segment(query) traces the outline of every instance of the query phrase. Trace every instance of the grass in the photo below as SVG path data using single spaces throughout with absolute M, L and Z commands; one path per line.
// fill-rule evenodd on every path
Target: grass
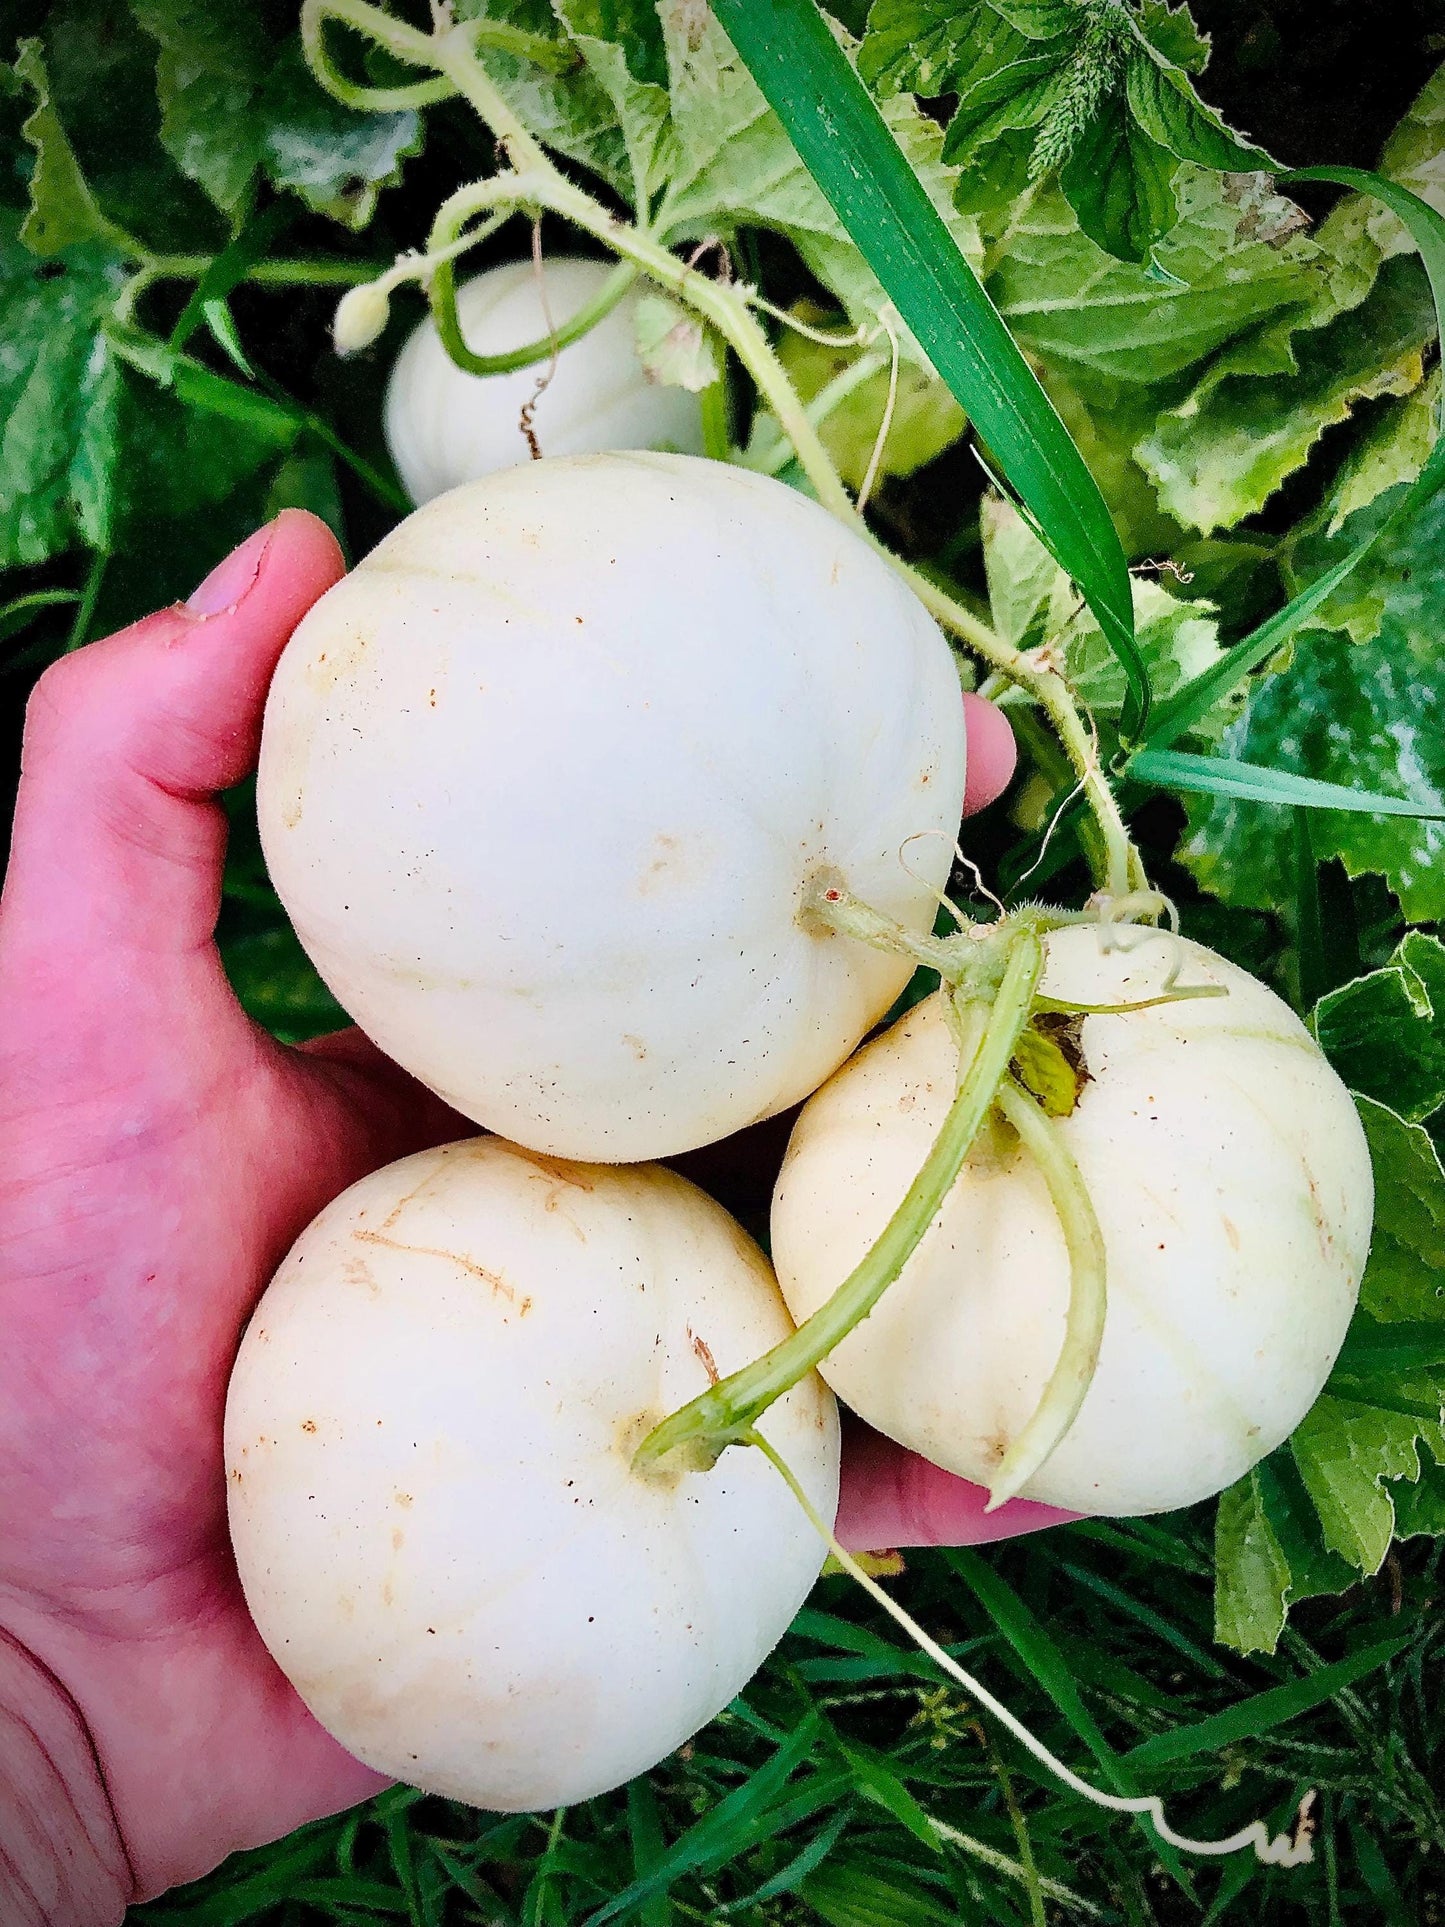
M 237 1857 L 207 1881 L 132 1914 L 133 1927 L 307 1927 L 400 1920 L 416 1927 L 593 1927 L 729 1921 L 741 1927 L 924 1927 L 941 1922 L 1270 1923 L 1270 1927 L 1367 1922 L 1433 1927 L 1445 1922 L 1445 1633 L 1439 1608 L 1445 1547 L 1421 1540 L 1396 1549 L 1382 1574 L 1339 1599 L 1301 1607 L 1275 1658 L 1243 1660 L 1213 1645 L 1207 1509 L 1195 1513 L 1140 1523 L 1084 1522 L 1000 1550 L 911 1553 L 899 1589 L 912 1610 L 1074 1766 L 1106 1786 L 1166 1794 L 1173 1823 L 1202 1835 L 1224 1834 L 1262 1813 L 1283 1829 L 1310 1788 L 1318 1792 L 1320 1833 L 1315 1863 L 1294 1871 L 1262 1870 L 1250 1856 L 1190 1864 L 1160 1853 L 1144 1823 L 1101 1813 L 1054 1784 L 1024 1752 L 989 1726 L 842 1576 L 824 1580 L 776 1655 L 729 1711 L 647 1779 L 616 1795 L 550 1816 L 485 1815 L 401 1789 L 263 1851 Z

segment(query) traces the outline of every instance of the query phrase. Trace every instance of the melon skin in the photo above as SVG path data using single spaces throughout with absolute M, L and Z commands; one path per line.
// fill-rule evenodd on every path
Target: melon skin
M 736 1696 L 785 1630 L 817 1577 L 825 1550 L 778 1474 L 759 1451 L 731 1451 L 707 1474 L 645 1479 L 630 1469 L 634 1446 L 668 1412 L 787 1335 L 791 1325 L 766 1260 L 725 1211 L 680 1177 L 659 1168 L 589 1167 L 541 1158 L 489 1138 L 429 1150 L 371 1175 L 336 1199 L 301 1236 L 256 1308 L 233 1371 L 224 1423 L 230 1529 L 246 1600 L 263 1640 L 312 1713 L 341 1744 L 377 1771 L 486 1809 L 551 1809 L 605 1792 L 665 1757 Z M 839 1447 L 835 1401 L 813 1374 L 770 1411 L 765 1426 L 824 1518 L 836 1513 Z
M 836 872 L 855 894 L 919 933 L 930 930 L 958 831 L 964 787 L 964 719 L 955 663 L 943 636 L 911 591 L 862 539 L 794 490 L 748 471 L 680 455 L 618 454 L 534 463 L 458 489 L 411 515 L 304 617 L 278 663 L 265 712 L 257 807 L 269 872 L 307 952 L 342 1006 L 388 1054 L 476 1122 L 537 1150 L 595 1161 L 646 1161 L 714 1141 L 805 1098 L 885 1013 L 911 973 L 908 962 L 810 925 L 802 913 L 819 876 Z
M 623 449 L 667 449 L 700 456 L 704 446 L 699 397 L 683 388 L 654 381 L 638 356 L 635 332 L 637 305 L 649 292 L 641 282 L 586 334 L 558 351 L 554 365 L 547 360 L 507 373 L 473 376 L 451 361 L 430 314 L 417 326 L 399 354 L 388 383 L 382 418 L 388 447 L 408 494 L 417 504 L 498 469 L 528 462 L 532 455 L 520 418 L 529 407 L 533 432 L 547 458 Z M 547 256 L 541 281 L 531 259 L 504 263 L 466 281 L 456 289 L 458 317 L 464 339 L 477 354 L 501 354 L 543 339 L 597 296 L 616 265 L 578 256 Z
M 1073 1113 L 1056 1123 L 1088 1186 L 1106 1246 L 1108 1306 L 1098 1370 L 1073 1425 L 1021 1495 L 1080 1513 L 1134 1515 L 1182 1507 L 1222 1491 L 1285 1439 L 1315 1402 L 1345 1339 L 1369 1250 L 1374 1189 L 1367 1145 L 1352 1099 L 1301 1021 L 1265 985 L 1203 946 L 1137 927 L 1105 936 L 1087 925 L 1050 934 L 1041 993 L 1072 1003 L 1132 1003 L 1163 993 L 1176 965 L 1183 984 L 1214 984 L 1228 994 L 1083 1019 L 1080 1042 L 1088 1077 Z M 900 1278 L 820 1368 L 838 1396 L 876 1428 L 944 1468 L 984 1485 L 1037 1406 L 1062 1345 L 1069 1278 L 1063 1235 L 1037 1166 L 1010 1133 L 986 1132 Z M 957 1054 L 936 995 L 862 1050 L 802 1110 L 773 1197 L 772 1250 L 785 1298 L 799 1322 L 826 1300 L 879 1234 L 932 1146 L 956 1087 Z

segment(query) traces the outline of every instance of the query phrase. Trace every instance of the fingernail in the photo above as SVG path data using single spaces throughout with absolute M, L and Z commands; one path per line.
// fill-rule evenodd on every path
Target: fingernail
M 273 525 L 268 524 L 257 531 L 215 567 L 188 599 L 185 606 L 190 613 L 201 616 L 212 616 L 232 610 L 241 602 L 257 580 L 264 557 L 273 535 Z

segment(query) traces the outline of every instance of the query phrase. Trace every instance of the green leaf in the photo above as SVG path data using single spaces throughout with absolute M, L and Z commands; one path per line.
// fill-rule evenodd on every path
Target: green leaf
M 1355 646 L 1337 634 L 1312 633 L 1301 640 L 1290 666 L 1257 685 L 1244 716 L 1226 731 L 1225 752 L 1255 762 L 1288 758 L 1312 776 L 1340 785 L 1428 796 L 1435 810 L 1445 809 L 1445 678 L 1439 658 L 1413 661 L 1407 644 L 1391 630 L 1369 644 Z M 1205 888 L 1235 905 L 1268 910 L 1287 900 L 1293 886 L 1288 820 L 1248 804 L 1223 799 L 1189 806 L 1189 832 L 1180 854 Z M 1412 922 L 1445 916 L 1445 832 L 1435 820 L 1321 812 L 1312 822 L 1312 840 L 1318 857 L 1338 856 L 1352 875 L 1375 871 L 1385 876 Z
M 681 387 L 695 394 L 718 380 L 722 371 L 715 343 L 699 319 L 661 294 L 644 294 L 634 307 L 634 332 L 640 361 L 655 382 Z
M 1069 79 L 1069 66 L 1052 55 L 1028 55 L 979 79 L 963 97 L 948 127 L 943 155 L 951 164 L 962 165 L 974 159 L 979 152 L 1010 130 L 1037 126 L 1056 107 Z
M 1445 1346 L 1445 1171 L 1428 1133 L 1370 1097 L 1356 1096 L 1375 1171 L 1376 1205 L 1373 1239 L 1357 1314 L 1325 1391 L 1288 1442 L 1221 1498 L 1216 1527 L 1218 1635 L 1241 1650 L 1273 1650 L 1289 1605 L 1304 1597 L 1341 1590 L 1359 1574 L 1377 1571 L 1397 1531 L 1445 1531 Z M 1445 959 L 1418 948 L 1415 957 L 1434 978 Z M 1338 997 L 1324 1000 L 1318 1022 L 1340 1008 Z M 1373 978 L 1365 978 L 1361 995 L 1380 995 Z
M 1216 1586 L 1215 1635 L 1220 1642 L 1243 1652 L 1274 1649 L 1286 1618 L 1292 1578 L 1291 1564 L 1267 1511 L 1258 1467 L 1220 1495 L 1215 1532 Z
M 963 407 L 1006 478 L 1049 537 L 1060 562 L 1079 586 L 1130 678 L 1130 703 L 1122 728 L 1127 737 L 1140 730 L 1150 695 L 1134 635 L 1127 569 L 1118 537 L 1096 485 L 938 211 L 812 0 L 718 0 L 715 10 L 735 40 L 808 167 L 932 364 Z
M 1176 11 L 1162 0 L 1150 0 L 1142 15 L 1122 6 L 1082 8 L 1071 0 L 990 0 L 989 7 L 956 0 L 876 0 L 859 70 L 883 92 L 909 87 L 936 94 L 947 88 L 959 94 L 944 150 L 948 160 L 964 164 L 1017 129 L 1039 128 L 1029 164 L 1033 176 L 1060 168 L 1063 189 L 1091 240 L 1118 258 L 1140 263 L 1174 223 L 1176 208 L 1170 188 L 1176 159 L 1234 172 L 1271 165 L 1263 151 L 1235 134 L 1196 95 L 1188 73 L 1203 66 L 1208 50 L 1185 7 Z M 1001 43 L 994 22 L 1002 22 L 1010 41 Z
M 107 219 L 157 252 L 214 251 L 225 238 L 212 203 L 176 169 L 159 141 L 160 112 L 155 96 L 156 48 L 125 7 L 110 0 L 52 0 L 47 7 L 31 11 L 44 18 L 45 53 L 52 100 L 94 200 Z
M 850 318 L 873 333 L 889 297 L 841 216 L 803 164 L 779 118 L 717 24 L 708 20 L 694 34 L 668 15 L 667 30 L 676 154 L 669 185 L 656 213 L 657 226 L 672 240 L 701 239 L 720 233 L 730 238 L 742 227 L 766 227 L 787 236 L 816 277 L 839 298 Z M 881 116 L 910 172 L 913 186 L 944 230 L 943 247 L 976 254 L 979 246 L 973 224 L 953 207 L 956 172 L 942 163 L 942 133 L 907 96 L 885 104 Z M 908 328 L 906 314 L 899 335 L 904 357 L 927 369 L 927 356 Z M 868 101 L 842 51 L 827 40 L 860 98 Z
M 883 98 L 905 90 L 929 97 L 950 91 L 964 93 L 990 73 L 1021 57 L 1028 42 L 991 6 L 960 7 L 959 0 L 874 0 L 858 56 L 859 73 Z
M 669 80 L 665 43 L 657 7 L 649 0 L 554 0 L 556 11 L 574 39 L 587 38 L 615 46 L 625 62 L 628 74 L 636 81 L 665 91 Z
M 20 231 L 20 239 L 34 254 L 48 258 L 91 242 L 104 242 L 124 252 L 123 240 L 96 204 L 55 107 L 40 39 L 22 39 L 14 66 L 15 77 L 31 90 L 35 103 L 21 130 L 36 154 L 29 184 L 29 210 Z
M 1415 1483 L 1396 1486 L 1392 1495 L 1395 1508 L 1395 1529 L 1397 1540 L 1424 1535 L 1436 1537 L 1445 1536 L 1445 1468 L 1430 1462 L 1425 1467 L 1419 1480 Z
M 1246 172 L 1276 166 L 1262 149 L 1234 133 L 1213 110 L 1200 101 L 1185 73 L 1171 64 L 1141 52 L 1130 58 L 1125 79 L 1128 109 L 1147 136 L 1183 160 L 1224 172 Z
M 1118 101 L 1106 102 L 1084 131 L 1060 174 L 1060 187 L 1088 238 L 1115 258 L 1135 263 L 1148 260 L 1156 244 L 1175 226 L 1179 214 L 1173 187 L 1177 168 L 1173 155 L 1146 134 Z
M 1349 520 L 1352 539 L 1343 553 L 1317 558 L 1313 576 L 1287 606 L 1172 702 L 1156 723 L 1156 741 L 1169 741 L 1218 696 L 1290 638 L 1307 619 L 1329 620 L 1328 602 L 1345 586 L 1356 599 L 1363 592 L 1359 566 L 1387 567 L 1391 551 L 1428 541 L 1430 525 L 1445 514 L 1445 444 L 1438 437 L 1416 481 L 1406 489 L 1389 491 Z M 1379 630 L 1368 667 L 1381 681 L 1379 706 L 1362 714 L 1351 760 L 1356 766 L 1366 745 L 1377 750 L 1380 764 L 1392 762 L 1418 796 L 1423 763 L 1416 735 L 1423 711 L 1439 698 L 1438 628 L 1421 602 L 1438 581 L 1428 546 L 1416 566 L 1399 566 L 1381 593 Z M 1327 819 L 1314 837 L 1316 852 L 1341 855 L 1349 869 L 1376 867 L 1385 874 L 1412 919 L 1439 913 L 1416 907 L 1442 901 L 1429 865 L 1438 834 L 1422 828 L 1407 836 L 1384 825 L 1366 833 Z M 1360 189 L 1379 199 L 1404 222 L 1415 242 L 1431 285 L 1437 317 L 1445 310 L 1445 218 L 1393 181 L 1357 170 L 1319 169 L 1299 178 L 1322 178 Z M 1258 685 L 1239 728 L 1246 731 L 1287 719 L 1277 714 L 1280 675 Z M 1216 868 L 1216 890 L 1240 900 L 1259 885 L 1259 876 L 1243 883 L 1227 863 Z M 1324 729 L 1313 746 L 1320 759 L 1340 759 L 1349 737 Z M 1338 668 L 1338 649 L 1322 641 L 1310 651 L 1310 670 Z M 1343 707 L 1360 702 L 1364 677 L 1344 676 Z M 1194 858 L 1210 863 L 1209 827 L 1194 839 Z M 1392 620 L 1403 632 L 1403 647 L 1393 652 L 1380 648 L 1391 639 Z M 1251 868 L 1260 856 L 1277 857 L 1259 846 L 1250 853 Z M 1366 524 L 1358 539 L 1353 539 L 1356 520 Z
M 160 46 L 156 83 L 162 112 L 161 141 L 178 166 L 228 215 L 240 211 L 260 169 L 278 189 L 295 191 L 309 207 L 356 229 L 370 221 L 379 191 L 399 177 L 402 160 L 420 149 L 420 122 L 415 112 L 359 113 L 339 104 L 321 90 L 307 69 L 296 34 L 275 42 L 252 9 L 207 7 L 196 0 L 130 0 L 138 21 Z
M 0 210 L 0 430 L 0 566 L 39 563 L 78 542 L 102 550 L 110 544 L 118 453 L 119 377 L 113 356 L 98 328 L 115 300 L 124 275 L 111 251 L 93 243 L 41 264 L 20 242 L 18 217 Z
M 1426 381 L 1395 406 L 1379 412 L 1365 435 L 1351 448 L 1330 489 L 1327 537 L 1334 537 L 1352 515 L 1376 501 L 1385 492 L 1416 480 L 1424 466 L 1434 439 L 1440 400 L 1440 371 L 1437 364 Z M 1359 640 L 1377 630 L 1381 612 L 1378 606 L 1364 631 L 1357 631 L 1352 621 L 1344 624 Z M 1359 582 L 1373 573 L 1367 561 L 1348 593 L 1352 599 L 1359 594 Z
M 1358 1096 L 1357 1103 L 1371 1151 L 1376 1187 L 1374 1232 L 1360 1299 L 1366 1313 L 1382 1325 L 1429 1324 L 1445 1339 L 1445 1181 L 1438 1152 L 1428 1132 L 1372 1098 Z M 1352 1331 L 1341 1366 L 1349 1371 L 1358 1336 Z M 1386 1375 L 1403 1371 L 1401 1359 L 1385 1359 L 1382 1366 Z M 1380 1362 L 1378 1351 L 1369 1369 Z
M 627 147 L 616 106 L 565 33 L 550 0 L 457 0 L 455 11 L 459 19 L 493 20 L 521 29 L 556 48 L 556 61 L 545 67 L 506 47 L 483 39 L 477 50 L 479 58 L 510 106 L 540 141 L 601 176 L 616 192 L 628 198 L 634 189 Z
M 1029 350 L 1077 377 L 1097 374 L 1125 384 L 1163 385 L 1269 323 L 1286 335 L 1328 292 L 1333 263 L 1320 247 L 1300 231 L 1304 216 L 1262 176 L 1223 176 L 1186 165 L 1175 176 L 1181 218 L 1154 252 L 1168 279 L 1162 281 L 1144 268 L 1112 258 L 1085 235 L 1059 193 L 1041 192 L 1011 229 L 1005 249 L 990 270 L 987 285 L 1005 320 Z
M 1205 532 L 1231 526 L 1259 510 L 1290 474 L 1302 466 L 1325 431 L 1349 419 L 1359 402 L 1409 394 L 1423 380 L 1423 351 L 1435 334 L 1434 310 L 1427 283 L 1414 260 L 1389 263 L 1368 300 L 1322 328 L 1295 337 L 1296 375 L 1280 380 L 1236 375 L 1214 383 L 1165 415 L 1137 449 L 1137 458 L 1156 483 L 1161 504 L 1174 517 Z
M 1410 1122 L 1420 1122 L 1445 1103 L 1445 948 L 1434 935 L 1411 930 L 1397 948 L 1388 965 L 1324 995 L 1315 1008 L 1315 1034 L 1335 1069 L 1353 1090 L 1389 1104 L 1393 1112 Z M 1440 1262 L 1445 1266 L 1445 1243 L 1441 1243 Z
M 1201 72 L 1208 63 L 1211 45 L 1209 36 L 1200 33 L 1184 0 L 1177 7 L 1168 0 L 1143 0 L 1139 18 L 1140 29 L 1156 52 L 1176 66 L 1190 73 Z
M 666 50 L 656 8 L 647 0 L 557 0 L 557 12 L 592 74 L 613 105 L 626 148 L 634 205 L 645 210 L 668 174 L 672 155 Z
M 1286 1446 L 1282 1448 L 1221 1495 L 1215 1520 L 1215 1633 L 1220 1642 L 1242 1652 L 1274 1652 L 1291 1606 L 1305 1598 L 1342 1591 L 1358 1578 L 1356 1570 L 1325 1547 L 1316 1515 Z
M 1025 652 L 1042 648 L 1064 656 L 1071 687 L 1092 716 L 1106 726 L 1120 716 L 1128 690 L 1120 665 L 1064 573 L 1013 506 L 990 493 L 981 506 L 984 563 L 994 627 L 1004 639 Z M 1136 633 L 1156 696 L 1162 700 L 1204 671 L 1220 655 L 1216 624 L 1209 603 L 1177 599 L 1151 578 L 1134 577 L 1132 587 Z M 1007 708 L 1019 707 L 1024 699 L 1015 691 L 1003 699 Z M 1224 727 L 1224 716 L 1211 719 L 1214 734 Z
M 1415 194 L 1439 213 L 1445 214 L 1445 69 L 1444 65 L 1435 72 L 1383 148 L 1378 171 Z M 1346 203 L 1332 214 L 1325 228 L 1337 230 L 1336 244 L 1341 247 L 1364 244 L 1378 261 L 1411 251 L 1415 244 L 1408 224 L 1394 211 L 1367 197 Z
M 170 391 L 151 382 L 126 381 L 121 430 L 126 451 L 125 469 L 118 483 L 119 539 L 141 542 L 147 521 L 173 521 L 196 514 L 232 495 L 238 487 L 289 449 L 296 439 L 299 423 L 268 399 L 175 356 Z M 224 433 L 217 434 L 217 417 L 224 421 Z
M 1079 26 L 1079 10 L 1072 0 L 987 0 L 993 9 L 1020 33 L 1033 40 L 1048 40 L 1059 36 L 1077 34 Z
M 1418 1479 L 1422 1470 L 1418 1446 L 1423 1421 L 1371 1402 L 1323 1394 L 1291 1438 L 1291 1451 L 1319 1515 L 1327 1547 L 1367 1575 L 1378 1571 L 1389 1548 L 1394 1532 L 1394 1509 L 1385 1481 Z M 1436 1425 L 1434 1439 L 1445 1456 L 1445 1441 Z

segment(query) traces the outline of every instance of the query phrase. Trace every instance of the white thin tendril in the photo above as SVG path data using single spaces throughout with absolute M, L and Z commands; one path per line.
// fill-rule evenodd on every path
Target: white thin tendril
M 540 219 L 532 223 L 532 251 L 533 273 L 538 292 L 544 325 L 551 342 L 550 358 L 544 370 L 536 378 L 532 394 L 519 410 L 518 427 L 527 443 L 531 459 L 542 459 L 542 451 L 534 426 L 534 415 L 538 403 L 555 376 L 559 359 L 558 332 L 549 304 L 545 264 L 542 249 Z
M 748 303 L 806 339 L 822 346 L 841 349 L 867 347 L 876 336 L 876 330 L 869 330 L 862 324 L 847 334 L 830 333 L 806 323 L 797 315 L 770 302 L 756 289 L 749 288 L 745 292 Z
M 1058 805 L 1050 822 L 1033 864 L 1016 882 L 1013 887 L 1016 893 L 1034 875 L 1044 862 L 1050 843 L 1062 819 L 1075 800 L 1083 792 L 1084 782 L 1080 779 Z
M 833 1557 L 935 1663 L 1011 1733 L 1044 1766 L 1078 1796 L 1106 1810 L 1146 1815 L 1161 1840 L 1181 1851 L 1208 1857 L 1224 1856 L 1252 1846 L 1260 1863 L 1289 1868 L 1312 1861 L 1316 1792 L 1312 1788 L 1301 1800 L 1293 1827 L 1287 1832 L 1272 1836 L 1266 1822 L 1258 1818 L 1225 1839 L 1202 1841 L 1179 1833 L 1168 1824 L 1160 1796 L 1132 1796 L 1104 1792 L 1078 1776 L 1044 1745 L 1013 1713 L 918 1625 L 900 1604 L 860 1566 L 818 1514 L 790 1467 L 755 1427 L 747 1440 L 760 1448 L 784 1480 L 812 1526 Z
M 890 317 L 894 312 L 891 303 L 886 303 L 879 313 L 879 324 L 887 335 L 890 345 L 890 360 L 888 390 L 883 415 L 870 459 L 857 498 L 856 507 L 860 515 L 865 511 L 881 466 L 885 446 L 891 432 L 898 393 L 900 366 L 900 347 L 897 332 Z

